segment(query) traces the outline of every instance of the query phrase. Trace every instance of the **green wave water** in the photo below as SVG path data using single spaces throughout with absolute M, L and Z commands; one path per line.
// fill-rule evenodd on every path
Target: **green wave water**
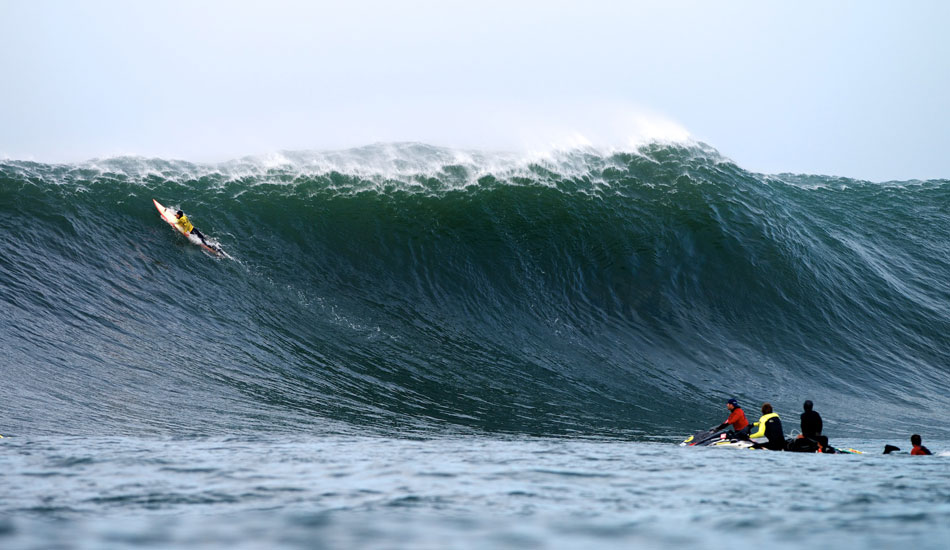
M 116 158 L 65 166 L 6 160 L 0 164 L 0 348 L 3 358 L 1 434 L 128 434 L 291 432 L 388 433 L 475 432 L 644 438 L 679 436 L 724 419 L 724 400 L 735 395 L 751 412 L 768 400 L 781 411 L 799 411 L 801 401 L 812 398 L 833 433 L 858 435 L 898 431 L 950 434 L 941 422 L 950 383 L 950 213 L 950 180 L 875 183 L 820 176 L 751 174 L 704 144 L 653 144 L 631 152 L 566 151 L 534 156 L 449 150 L 418 144 L 385 144 L 338 152 L 291 152 L 212 165 L 160 159 Z M 200 230 L 220 243 L 231 259 L 214 259 L 176 234 L 159 217 L 150 199 L 183 209 Z

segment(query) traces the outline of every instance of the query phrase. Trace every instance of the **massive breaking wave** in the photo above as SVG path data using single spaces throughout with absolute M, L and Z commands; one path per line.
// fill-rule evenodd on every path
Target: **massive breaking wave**
M 722 421 L 725 399 L 736 395 L 752 414 L 764 400 L 791 414 L 809 397 L 836 433 L 929 429 L 935 436 L 950 388 L 950 181 L 873 183 L 832 177 L 749 173 L 704 144 L 653 144 L 632 151 L 607 153 L 583 149 L 531 156 L 451 150 L 416 144 L 385 144 L 338 152 L 287 153 L 210 165 L 158 159 L 116 158 L 71 165 L 0 162 L 0 347 L 2 367 L 0 433 L 91 434 L 362 432 L 416 435 L 443 431 L 635 438 L 674 436 Z M 202 232 L 218 241 L 233 258 L 215 260 L 161 223 L 150 199 L 183 209 Z

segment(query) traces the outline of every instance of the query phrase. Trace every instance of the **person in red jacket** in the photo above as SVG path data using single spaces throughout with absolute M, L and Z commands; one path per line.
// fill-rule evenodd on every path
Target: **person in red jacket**
M 750 431 L 750 425 L 742 409 L 735 398 L 732 398 L 727 401 L 727 409 L 731 412 L 726 421 L 719 425 L 716 430 L 723 429 L 731 424 L 732 428 L 730 435 L 731 438 L 747 438 Z
M 913 446 L 913 448 L 910 453 L 912 455 L 932 455 L 931 451 L 922 445 L 922 440 L 920 434 L 913 434 L 910 439 Z

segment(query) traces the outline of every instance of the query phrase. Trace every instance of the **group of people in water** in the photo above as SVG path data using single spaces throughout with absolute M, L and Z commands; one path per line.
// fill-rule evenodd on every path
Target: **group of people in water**
M 731 439 L 748 440 L 765 438 L 766 442 L 753 444 L 753 448 L 797 452 L 812 452 L 832 454 L 840 452 L 829 444 L 828 436 L 822 434 L 823 424 L 820 414 L 814 410 L 812 400 L 806 400 L 803 405 L 804 411 L 801 415 L 800 433 L 796 438 L 786 439 L 781 420 L 770 403 L 764 403 L 761 408 L 762 415 L 756 423 L 750 424 L 736 398 L 727 400 L 727 408 L 730 412 L 729 417 L 715 429 L 722 430 L 731 426 L 726 436 Z M 921 435 L 915 434 L 910 437 L 913 448 L 910 455 L 928 455 L 933 454 L 922 444 Z M 888 446 L 896 451 L 896 447 Z

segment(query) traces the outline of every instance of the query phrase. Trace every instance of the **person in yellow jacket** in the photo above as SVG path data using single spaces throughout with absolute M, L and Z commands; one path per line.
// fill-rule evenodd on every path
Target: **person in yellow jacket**
M 191 223 L 185 214 L 180 209 L 176 213 L 177 223 L 186 236 L 193 233 L 199 238 L 204 245 L 218 251 L 218 247 L 212 245 L 207 242 L 204 235 L 196 228 Z
M 761 409 L 762 415 L 759 420 L 753 424 L 757 429 L 748 436 L 752 439 L 765 437 L 769 440 L 763 444 L 756 444 L 752 447 L 758 449 L 764 448 L 771 450 L 785 450 L 786 446 L 786 441 L 780 418 L 777 413 L 774 413 L 770 403 L 764 403 Z

